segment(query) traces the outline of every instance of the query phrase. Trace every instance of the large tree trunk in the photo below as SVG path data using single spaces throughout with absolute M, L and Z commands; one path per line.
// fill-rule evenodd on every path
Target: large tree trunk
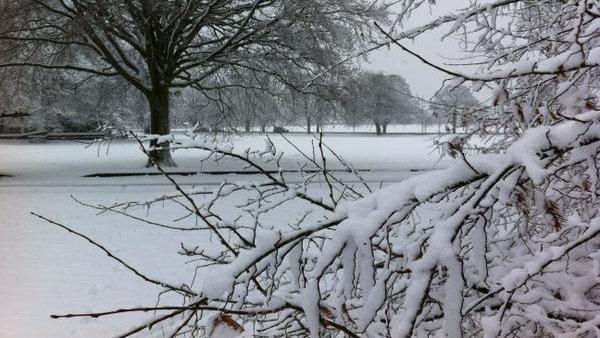
M 388 123 L 386 122 L 385 121 L 382 125 L 382 133 L 385 134 L 387 133 L 387 127 Z
M 162 135 L 166 135 L 170 133 L 170 125 L 169 116 L 170 112 L 169 95 L 169 87 L 162 87 L 154 90 L 153 91 L 148 98 L 151 115 L 151 123 L 150 130 L 152 134 Z M 148 167 L 153 166 L 155 163 L 162 166 L 175 166 L 175 162 L 172 160 L 170 149 L 156 149 L 149 151 L 150 158 L 147 163 Z M 155 139 L 150 144 L 151 147 L 169 147 L 169 142 L 163 142 L 159 144 Z
M 381 126 L 379 122 L 377 120 L 375 123 L 376 133 L 377 135 L 381 135 Z
M 309 115 L 307 115 L 306 119 L 307 129 L 307 133 L 311 133 L 311 116 Z
M 452 118 L 451 122 L 452 128 L 452 133 L 454 134 L 456 133 L 457 123 L 457 116 L 456 112 L 453 111 L 451 114 L 451 118 Z

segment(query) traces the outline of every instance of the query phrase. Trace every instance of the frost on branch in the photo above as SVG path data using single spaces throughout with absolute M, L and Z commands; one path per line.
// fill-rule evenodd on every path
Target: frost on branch
M 201 272 L 190 280 L 170 284 L 151 281 L 184 298 L 185 305 L 165 307 L 174 315 L 159 321 L 161 330 L 195 330 L 209 334 L 217 328 L 231 335 L 230 326 L 223 326 L 222 315 L 248 333 L 281 336 L 334 336 L 340 332 L 350 336 L 384 336 L 403 337 L 442 333 L 448 336 L 505 336 L 517 332 L 524 335 L 563 334 L 570 332 L 593 332 L 597 324 L 597 299 L 593 295 L 600 284 L 600 217 L 597 213 L 598 173 L 595 165 L 600 147 L 600 112 L 590 111 L 553 126 L 531 128 L 502 153 L 470 156 L 467 161 L 459 160 L 446 169 L 418 175 L 372 193 L 365 193 L 366 187 L 346 186 L 331 178 L 332 195 L 337 207 L 307 187 L 315 172 L 298 172 L 306 180 L 290 180 L 284 173 L 270 174 L 283 157 L 267 143 L 269 151 L 249 151 L 215 145 L 202 139 L 176 137 L 171 144 L 176 148 L 195 148 L 212 157 L 230 158 L 264 172 L 264 182 L 225 182 L 208 198 L 198 198 L 199 190 L 187 190 L 173 181 L 178 193 L 156 199 L 95 208 L 131 216 L 137 208 L 168 202 L 187 210 L 199 230 L 211 235 L 213 246 L 200 248 L 183 245 L 180 253 L 193 258 Z M 304 210 L 284 225 L 272 214 L 291 210 Z M 319 175 L 332 175 L 319 169 L 319 155 L 304 168 L 316 168 Z

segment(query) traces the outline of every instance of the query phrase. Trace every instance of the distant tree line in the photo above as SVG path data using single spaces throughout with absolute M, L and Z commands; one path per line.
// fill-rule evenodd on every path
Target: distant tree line
M 341 124 L 352 126 L 373 124 L 378 134 L 386 133 L 388 124 L 421 122 L 424 117 L 430 120 L 429 115 L 412 95 L 409 86 L 401 76 L 355 70 L 334 81 L 311 88 L 304 92 L 299 92 L 284 86 L 250 84 L 212 91 L 187 91 L 174 99 L 175 115 L 178 120 L 175 124 L 180 125 L 184 122 L 195 123 L 208 130 L 234 129 L 248 132 L 256 130 L 265 131 L 277 126 L 296 125 L 302 126 L 308 132 L 319 132 L 323 130 L 323 126 Z M 256 82 L 262 82 L 259 77 Z
M 172 109 L 171 125 L 175 127 L 197 126 L 197 130 L 212 131 L 224 130 L 269 132 L 276 126 L 300 125 L 308 132 L 320 132 L 324 125 L 342 124 L 352 126 L 372 124 L 378 134 L 386 133 L 388 124 L 421 122 L 423 118 L 430 120 L 430 116 L 412 96 L 409 86 L 401 76 L 376 73 L 356 70 L 325 84 L 320 84 L 301 92 L 280 84 L 269 82 L 267 75 L 252 76 L 230 75 L 235 78 L 220 79 L 216 77 L 207 82 L 206 90 L 186 89 L 171 92 L 171 102 Z M 53 73 L 29 68 L 19 69 L 4 69 L 0 72 L 7 81 L 0 83 L 0 110 L 8 112 L 22 111 L 32 115 L 27 120 L 28 128 L 70 132 L 91 131 L 105 125 L 151 131 L 147 112 L 149 107 L 142 95 L 124 81 L 117 78 L 88 77 L 75 73 Z M 234 87 L 227 83 L 238 83 Z

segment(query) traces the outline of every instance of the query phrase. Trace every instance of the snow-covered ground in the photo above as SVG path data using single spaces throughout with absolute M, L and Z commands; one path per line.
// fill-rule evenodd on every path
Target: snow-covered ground
M 23 185 L 86 185 L 166 183 L 166 180 L 144 177 L 128 178 L 124 181 L 120 179 L 92 178 L 82 178 L 82 176 L 103 173 L 157 172 L 156 169 L 144 169 L 145 156 L 132 141 L 125 140 L 109 143 L 101 143 L 87 147 L 83 144 L 72 142 L 54 142 L 42 144 L 34 144 L 23 141 L 0 141 L 0 174 L 14 176 L 9 180 L 3 180 L 1 184 L 14 186 Z M 362 135 L 331 135 L 323 141 L 338 154 L 351 163 L 357 170 L 400 171 L 432 169 L 439 164 L 440 153 L 433 145 L 434 135 L 394 135 L 384 136 Z M 239 170 L 242 168 L 228 161 L 210 162 L 200 165 L 201 154 L 195 150 L 179 150 L 174 154 L 178 167 L 170 170 L 174 172 L 199 171 L 220 171 Z M 257 133 L 256 135 L 230 135 L 220 136 L 219 142 L 228 143 L 240 150 L 248 148 L 261 149 L 265 147 L 266 137 Z M 284 152 L 283 165 L 291 170 L 296 169 L 299 161 L 303 162 L 302 156 L 280 135 L 269 135 L 276 148 Z M 313 136 L 293 134 L 284 136 L 307 154 L 312 155 L 312 147 L 318 142 Z M 215 184 L 221 179 L 211 176 L 188 177 L 184 182 L 197 183 L 207 182 Z M 375 180 L 385 179 L 382 173 L 377 173 Z
M 141 270 L 167 281 L 189 280 L 194 268 L 177 254 L 179 242 L 200 244 L 207 243 L 203 233 L 187 232 L 180 233 L 152 227 L 112 214 L 96 215 L 96 211 L 74 203 L 70 195 L 91 203 L 109 203 L 114 201 L 145 200 L 175 191 L 161 176 L 111 177 L 82 177 L 90 174 L 148 172 L 156 170 L 144 168 L 145 158 L 133 142 L 127 141 L 88 147 L 74 142 L 53 142 L 44 144 L 10 141 L 1 141 L 0 146 L 0 175 L 12 175 L 0 179 L 0 337 L 22 338 L 29 337 L 109 337 L 134 325 L 140 317 L 124 316 L 94 320 L 51 320 L 48 315 L 146 305 L 156 300 L 157 289 L 145 283 L 88 243 L 34 217 L 29 212 L 36 212 L 63 223 L 89 235 Z M 330 147 L 360 170 L 368 181 L 375 183 L 383 179 L 384 183 L 403 179 L 417 170 L 427 170 L 443 166 L 438 151 L 434 149 L 431 136 L 367 136 L 335 135 L 325 140 Z M 241 170 L 238 164 L 226 161 L 199 163 L 200 152 L 186 150 L 174 153 L 178 166 L 170 171 L 209 171 L 215 173 Z M 208 192 L 223 179 L 252 179 L 252 175 L 198 175 L 176 177 L 183 184 L 204 186 Z M 302 157 L 280 135 L 271 137 L 276 146 L 287 153 L 282 166 L 294 170 Z M 233 136 L 226 140 L 239 149 L 264 146 L 264 137 L 259 135 Z M 161 207 L 149 211 L 155 219 L 172 220 L 181 216 L 181 209 Z M 309 135 L 287 135 L 293 143 L 310 153 L 313 140 Z M 324 189 L 317 184 L 312 189 Z
M 391 124 L 387 126 L 387 133 L 432 133 L 445 132 L 446 130 L 445 126 L 437 124 L 433 125 L 411 124 Z M 352 126 L 336 124 L 327 124 L 322 126 L 322 132 L 357 133 L 375 133 L 376 129 L 374 125 L 364 125 Z M 306 126 L 286 126 L 286 129 L 297 132 L 301 132 L 306 131 Z
M 451 129 L 451 125 L 439 124 L 391 124 L 387 126 L 387 133 L 393 133 L 416 134 L 423 133 L 445 133 Z M 354 126 L 339 124 L 326 124 L 321 126 L 323 133 L 376 133 L 376 127 L 371 124 L 367 124 Z M 297 132 L 299 133 L 306 132 L 307 128 L 305 125 L 285 125 L 284 128 L 291 132 Z M 250 130 L 255 133 L 261 132 L 259 127 L 255 127 Z M 175 128 L 174 132 L 182 132 L 187 129 L 182 128 Z M 457 128 L 458 132 L 463 132 L 462 128 Z M 311 126 L 312 131 L 315 131 L 315 125 Z M 272 127 L 267 127 L 268 132 L 272 130 Z

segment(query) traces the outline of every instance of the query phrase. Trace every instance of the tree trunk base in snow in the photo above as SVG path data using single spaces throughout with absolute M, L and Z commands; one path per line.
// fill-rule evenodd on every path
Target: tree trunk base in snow
M 156 164 L 162 167 L 175 167 L 177 166 L 175 162 L 172 157 L 171 153 L 169 149 L 152 149 L 148 151 L 149 154 L 149 158 L 146 164 L 146 167 L 152 167 Z

